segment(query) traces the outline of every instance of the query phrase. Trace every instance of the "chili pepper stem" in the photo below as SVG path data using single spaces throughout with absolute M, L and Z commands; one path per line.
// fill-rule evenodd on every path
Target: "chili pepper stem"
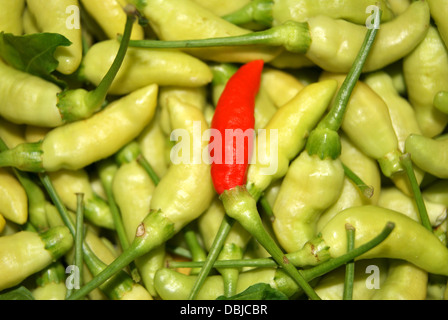
M 224 191 L 220 196 L 226 212 L 229 216 L 239 222 L 266 250 L 273 258 L 294 280 L 304 291 L 310 299 L 319 300 L 319 297 L 298 271 L 293 264 L 290 263 L 286 255 L 281 250 L 267 232 L 264 227 L 258 212 L 255 201 L 245 187 L 237 186 L 237 187 Z
M 346 264 L 346 269 L 344 286 L 343 295 L 343 300 L 353 300 L 353 291 L 354 279 L 355 265 L 353 260 Z M 354 249 L 355 235 L 355 228 L 351 224 L 347 223 L 345 227 L 347 232 L 347 251 L 349 252 Z
M 189 300 L 194 300 L 197 296 L 198 293 L 219 255 L 223 247 L 225 241 L 235 221 L 235 220 L 225 215 L 223 219 L 217 232 L 217 236 L 215 237 L 210 250 L 205 261 L 205 262 L 200 271 L 193 287 L 190 293 Z
M 420 188 L 416 179 L 410 154 L 405 152 L 400 159 L 409 180 L 414 197 L 418 210 L 420 216 L 420 220 L 423 226 L 432 232 L 432 226 L 427 213 L 426 206 L 423 199 Z
M 266 30 L 252 32 L 247 34 L 236 36 L 222 37 L 202 39 L 180 40 L 165 41 L 161 40 L 130 40 L 128 45 L 132 47 L 149 48 L 193 48 L 212 47 L 233 46 L 254 45 L 277 46 L 283 46 L 289 51 L 299 53 L 306 53 L 311 43 L 309 28 L 307 23 L 303 23 L 291 21 L 288 21 L 283 24 Z
M 374 188 L 364 183 L 361 178 L 348 167 L 342 163 L 342 165 L 344 169 L 345 174 L 349 179 L 355 183 L 357 187 L 361 190 L 362 194 L 367 198 L 371 199 L 374 193 Z
M 63 91 L 58 96 L 58 107 L 62 117 L 65 122 L 69 122 L 87 118 L 93 113 L 101 109 L 107 95 L 108 91 L 120 68 L 125 57 L 128 47 L 133 25 L 136 18 L 137 12 L 136 8 L 132 5 L 127 5 L 124 9 L 127 16 L 124 32 L 121 38 L 120 46 L 116 56 L 110 68 L 97 87 L 91 91 L 87 91 L 84 89 L 78 89 Z

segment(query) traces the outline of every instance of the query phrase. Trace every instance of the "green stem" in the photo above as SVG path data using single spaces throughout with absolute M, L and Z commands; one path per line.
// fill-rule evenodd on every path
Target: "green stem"
M 244 35 L 212 38 L 200 39 L 178 40 L 167 41 L 157 40 L 130 40 L 128 45 L 132 47 L 149 48 L 195 48 L 214 47 L 237 46 L 257 45 L 274 46 L 284 46 L 288 51 L 300 53 L 306 53 L 309 48 L 311 42 L 308 24 L 292 21 L 288 21 L 283 24 L 266 30 L 253 32 Z
M 401 156 L 400 159 L 409 180 L 414 197 L 418 210 L 421 222 L 423 226 L 427 229 L 432 232 L 433 231 L 424 201 L 421 192 L 419 185 L 416 178 L 410 154 L 406 153 Z
M 160 179 L 149 162 L 143 155 L 144 154 L 140 154 L 137 158 L 137 162 L 143 167 L 155 185 L 157 186 L 160 181 Z
M 76 193 L 77 199 L 76 222 L 75 229 L 76 227 L 75 242 L 75 251 L 74 264 L 79 272 L 79 278 L 81 281 L 82 277 L 83 263 L 84 265 L 83 257 L 83 253 L 84 229 L 84 224 L 83 220 L 84 214 L 84 194 L 80 193 Z M 67 290 L 66 298 L 70 297 L 71 294 L 78 289 L 75 288 Z
M 189 297 L 189 300 L 193 300 L 196 298 L 199 291 L 210 272 L 222 249 L 227 236 L 231 229 L 235 221 L 227 216 L 224 216 L 219 229 L 218 228 L 217 234 L 212 244 L 204 264 L 201 269 L 198 275 Z
M 343 300 L 353 300 L 353 289 L 354 281 L 355 265 L 353 260 L 346 264 L 346 269 L 344 286 L 343 295 Z M 345 226 L 347 234 L 347 252 L 351 252 L 355 246 L 355 228 L 351 225 L 347 223 Z
M 121 216 L 120 210 L 115 200 L 112 189 L 112 182 L 114 177 L 117 170 L 117 166 L 113 160 L 108 158 L 97 163 L 97 168 L 101 183 L 105 192 L 107 199 L 108 204 L 110 208 L 112 215 L 116 232 L 122 249 L 126 249 L 129 245 L 129 243 L 123 223 Z
M 205 260 L 207 255 L 205 251 L 199 242 L 196 233 L 191 227 L 190 225 L 187 225 L 184 229 L 183 231 L 186 242 L 189 249 L 191 253 L 193 261 L 203 261 Z M 191 274 L 196 274 L 200 271 L 198 270 L 192 269 L 190 273 Z
M 264 194 L 260 196 L 259 202 L 265 214 L 267 215 L 271 222 L 275 219 L 273 211 L 265 195 Z
M 348 167 L 346 165 L 342 163 L 342 165 L 344 169 L 345 175 L 360 189 L 362 193 L 365 197 L 370 198 L 372 197 L 374 193 L 374 189 L 373 187 L 366 184 L 364 182 L 361 178 Z

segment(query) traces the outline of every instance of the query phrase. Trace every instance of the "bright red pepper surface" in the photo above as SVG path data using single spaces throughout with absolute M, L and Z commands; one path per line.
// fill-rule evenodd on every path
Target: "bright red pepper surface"
M 220 194 L 237 186 L 245 186 L 248 167 L 253 145 L 254 126 L 255 120 L 254 116 L 255 100 L 259 90 L 262 70 L 264 65 L 263 60 L 255 60 L 241 66 L 236 72 L 228 81 L 218 101 L 212 121 L 211 125 L 211 129 L 216 129 L 215 133 L 212 132 L 209 148 L 210 154 L 212 158 L 211 168 L 211 172 L 215 190 Z M 221 150 L 217 141 L 213 146 L 214 136 L 218 132 L 221 138 Z

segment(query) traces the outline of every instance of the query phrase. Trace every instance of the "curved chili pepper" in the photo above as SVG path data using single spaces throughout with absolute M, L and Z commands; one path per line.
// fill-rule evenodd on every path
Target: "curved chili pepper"
M 229 190 L 237 186 L 245 186 L 247 169 L 249 164 L 249 152 L 251 147 L 253 132 L 249 132 L 248 140 L 244 142 L 244 158 L 243 163 L 238 163 L 237 159 L 238 153 L 242 150 L 238 144 L 233 141 L 226 140 L 228 130 L 241 130 L 245 133 L 249 130 L 253 130 L 255 122 L 254 114 L 255 98 L 259 90 L 261 73 L 264 64 L 262 60 L 256 60 L 241 67 L 229 80 L 218 102 L 211 125 L 212 129 L 218 130 L 222 137 L 221 150 L 217 150 L 213 148 L 213 135 L 210 141 L 211 151 L 214 150 L 212 157 L 217 158 L 218 162 L 214 161 L 211 165 L 211 172 L 214 186 L 218 194 L 222 194 L 225 190 Z M 227 157 L 228 151 L 233 151 L 233 158 L 230 164 L 222 157 Z

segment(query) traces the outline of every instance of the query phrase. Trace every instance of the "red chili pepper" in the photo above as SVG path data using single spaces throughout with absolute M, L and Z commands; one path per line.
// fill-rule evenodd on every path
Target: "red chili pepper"
M 214 139 L 213 134 L 210 140 L 210 153 L 214 161 L 211 163 L 211 173 L 215 189 L 220 194 L 237 186 L 242 186 L 246 184 L 246 175 L 253 144 L 253 132 L 255 120 L 254 116 L 255 100 L 257 94 L 260 86 L 261 75 L 264 64 L 264 60 L 254 60 L 240 67 L 236 72 L 228 81 L 218 101 L 210 128 L 218 130 L 221 138 L 221 149 L 212 148 Z M 244 145 L 240 146 L 241 140 L 241 136 L 244 140 Z

